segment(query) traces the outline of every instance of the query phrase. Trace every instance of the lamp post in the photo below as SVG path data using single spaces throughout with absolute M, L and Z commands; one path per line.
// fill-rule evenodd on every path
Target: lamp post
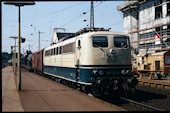
M 13 66 L 14 64 L 14 74 L 16 74 L 16 39 L 19 37 L 11 36 L 8 38 L 14 38 L 15 40 L 15 44 L 14 48 L 15 46 L 14 53 L 14 59 L 13 62 L 14 60 Z
M 15 73 L 15 71 L 14 68 L 15 70 L 14 65 L 14 52 L 13 47 L 15 46 L 11 46 L 12 59 L 13 70 Z
M 25 5 L 33 5 L 36 3 L 33 1 L 5 1 L 4 4 L 9 5 L 13 5 L 18 6 L 19 10 L 19 22 L 18 20 L 19 26 L 18 41 L 18 61 L 17 66 L 18 66 L 17 81 L 17 88 L 20 92 L 21 88 L 21 74 L 20 59 L 20 50 L 21 52 L 20 45 L 21 40 L 20 37 L 20 33 L 21 35 L 20 30 L 20 8 Z

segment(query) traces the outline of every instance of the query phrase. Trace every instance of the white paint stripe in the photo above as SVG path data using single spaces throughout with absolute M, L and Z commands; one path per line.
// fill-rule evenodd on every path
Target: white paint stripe
M 48 74 L 52 76 L 60 78 L 74 82 L 79 82 L 77 83 L 88 85 L 92 85 L 92 83 L 89 83 L 81 82 L 70 79 L 56 75 L 54 75 L 49 73 L 43 72 L 46 74 Z

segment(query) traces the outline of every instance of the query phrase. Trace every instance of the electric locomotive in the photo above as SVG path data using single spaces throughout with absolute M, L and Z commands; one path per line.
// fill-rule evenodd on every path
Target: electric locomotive
M 119 90 L 123 92 L 132 92 L 135 88 L 138 83 L 137 79 L 132 76 L 131 71 L 131 62 L 130 43 L 128 35 L 123 33 L 115 32 L 110 32 L 109 29 L 97 28 L 89 29 L 85 28 L 76 33 L 76 36 L 72 35 L 67 36 L 64 38 L 62 38 L 52 45 L 44 49 L 43 60 L 43 68 L 44 74 L 50 75 L 55 77 L 62 81 L 66 82 L 73 87 L 78 86 L 83 90 L 89 91 L 96 95 L 100 95 L 105 93 L 105 92 L 109 93 L 113 93 L 115 91 Z

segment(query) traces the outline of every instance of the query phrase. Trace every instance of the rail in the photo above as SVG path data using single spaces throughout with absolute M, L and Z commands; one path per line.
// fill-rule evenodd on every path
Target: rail
M 156 111 L 166 111 L 164 110 L 150 106 L 137 102 L 123 97 L 118 97 L 121 99 L 129 102 L 139 106 L 141 107 L 141 106 L 148 109 Z

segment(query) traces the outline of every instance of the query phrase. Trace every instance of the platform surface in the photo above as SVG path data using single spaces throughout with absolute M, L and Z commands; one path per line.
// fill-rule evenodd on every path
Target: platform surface
M 161 78 L 159 81 L 157 78 L 149 79 L 149 77 L 144 77 L 142 78 L 138 78 L 138 80 L 148 81 L 161 83 L 165 83 L 170 84 L 170 78 Z
M 7 67 L 3 69 L 2 70 L 2 111 L 5 112 L 10 112 L 17 111 L 21 112 L 24 111 L 24 110 L 21 103 L 20 98 L 20 97 L 16 88 L 16 85 L 14 80 L 14 76 L 13 72 L 12 67 L 8 66 L 10 67 Z
M 16 75 L 13 74 L 12 68 L 13 67 L 9 66 L 7 67 L 2 69 L 2 110 L 3 112 L 7 111 L 16 112 L 23 112 L 21 111 L 27 112 L 31 112 L 40 111 L 38 112 L 45 111 L 77 111 L 126 111 L 126 110 L 122 108 L 109 103 L 88 95 L 79 91 L 78 91 L 66 86 L 51 80 L 34 73 L 33 72 L 31 73 L 27 71 L 23 72 L 21 72 L 21 91 L 17 91 L 16 86 Z

